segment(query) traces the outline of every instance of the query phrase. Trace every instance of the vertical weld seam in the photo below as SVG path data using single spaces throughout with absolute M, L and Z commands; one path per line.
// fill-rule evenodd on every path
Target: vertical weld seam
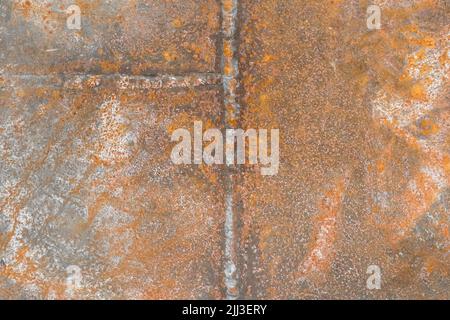
M 239 74 L 237 55 L 237 50 L 235 42 L 237 22 L 238 6 L 238 0 L 222 0 L 222 30 L 223 36 L 221 64 L 222 72 L 222 79 L 224 95 L 225 119 L 225 125 L 226 129 L 233 128 L 240 110 L 236 97 L 236 90 L 238 85 L 237 78 Z M 227 159 L 225 201 L 225 254 L 224 270 L 226 293 L 226 299 L 233 300 L 239 298 L 239 283 L 236 259 L 236 245 L 235 224 L 236 216 L 234 210 L 233 192 L 234 186 L 234 180 L 232 172 L 233 161 L 229 162 Z

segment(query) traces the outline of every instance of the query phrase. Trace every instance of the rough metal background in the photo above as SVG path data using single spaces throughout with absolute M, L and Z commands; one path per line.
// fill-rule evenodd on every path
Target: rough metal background
M 450 177 L 449 34 L 450 2 L 445 0 L 342 0 L 326 1 L 292 0 L 118 0 L 102 1 L 0 0 L 0 299 L 142 299 L 303 298 L 450 299 Z M 190 128 L 197 119 L 209 127 L 280 128 L 280 173 L 273 177 L 261 177 L 258 166 L 176 166 L 170 162 L 170 133 L 181 127 Z M 372 3 L 382 6 L 382 30 L 367 30 L 365 9 Z M 75 2 L 82 10 L 82 30 L 67 30 L 65 9 Z M 382 289 L 368 291 L 366 269 L 373 264 L 382 269 Z M 77 290 L 67 290 L 68 266 L 79 266 L 83 278 Z

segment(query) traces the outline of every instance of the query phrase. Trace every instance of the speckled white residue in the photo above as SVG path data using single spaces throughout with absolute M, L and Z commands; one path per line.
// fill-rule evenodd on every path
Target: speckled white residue
M 446 177 L 444 172 L 441 168 L 435 167 L 426 166 L 426 167 L 421 168 L 421 171 L 431 178 L 431 179 L 436 186 L 441 190 L 442 190 L 447 187 L 447 182 Z
M 424 85 L 427 97 L 427 101 L 414 101 L 410 104 L 399 97 L 388 97 L 384 91 L 380 90 L 371 104 L 374 117 L 385 119 L 392 123 L 396 123 L 401 128 L 405 128 L 411 125 L 416 121 L 430 112 L 433 108 L 436 101 L 440 96 L 445 87 L 445 81 L 449 71 L 450 64 L 441 65 L 440 59 L 445 53 L 449 54 L 445 45 L 443 48 L 424 48 L 424 59 L 420 60 L 406 70 L 407 74 L 411 77 L 414 82 L 427 81 Z M 416 58 L 421 50 L 418 51 L 408 56 L 406 62 L 411 58 Z M 427 72 L 419 71 L 425 66 L 429 68 Z M 449 38 L 450 34 L 447 33 L 442 36 L 443 39 Z
M 4 255 L 6 261 L 9 265 L 13 266 L 14 271 L 19 273 L 25 271 L 26 265 L 22 263 L 19 263 L 16 259 L 18 251 L 23 245 L 24 241 L 24 234 L 27 230 L 32 228 L 32 223 L 33 219 L 29 210 L 23 209 L 18 212 L 15 223 L 10 225 L 11 229 L 14 225 L 15 228 L 7 231 L 12 231 L 14 232 L 11 239 L 8 243 L 6 251 Z
M 101 231 L 104 228 L 108 228 L 110 229 L 123 227 L 134 220 L 127 214 L 117 209 L 110 205 L 105 205 L 99 212 L 94 221 L 93 227 Z
M 130 249 L 134 242 L 133 230 L 127 227 L 135 220 L 132 216 L 123 211 L 118 209 L 111 205 L 104 205 L 96 216 L 92 226 L 94 230 L 99 233 L 96 236 L 98 240 L 98 244 L 101 249 L 98 253 L 100 256 L 104 256 L 112 267 L 116 267 L 121 263 L 124 256 L 128 254 Z M 114 233 L 114 237 L 110 236 Z
M 97 146 L 99 150 L 99 158 L 104 161 L 111 163 L 119 162 L 128 159 L 132 154 L 132 148 L 137 142 L 137 135 L 131 129 L 129 118 L 124 117 L 121 113 L 121 106 L 118 100 L 114 96 L 109 100 L 105 101 L 99 108 L 98 126 L 97 128 L 99 136 L 97 142 Z
M 305 279 L 305 277 L 309 272 L 313 272 L 317 270 L 317 263 L 327 259 L 330 254 L 333 250 L 329 240 L 331 235 L 334 231 L 335 226 L 337 222 L 335 217 L 331 217 L 326 219 L 320 227 L 317 236 L 316 245 L 299 270 L 302 275 L 299 279 Z
M 383 209 L 387 209 L 391 206 L 390 197 L 390 193 L 388 192 L 375 192 L 372 198 L 372 199 L 376 205 Z

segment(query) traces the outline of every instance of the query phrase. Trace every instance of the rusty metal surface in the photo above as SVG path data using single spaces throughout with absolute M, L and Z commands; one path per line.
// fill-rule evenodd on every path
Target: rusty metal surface
M 248 298 L 449 298 L 449 201 L 448 184 L 450 176 L 449 158 L 448 35 L 449 6 L 446 1 L 383 1 L 383 26 L 381 30 L 368 31 L 365 22 L 367 1 L 243 1 L 242 8 L 240 57 L 243 89 L 241 122 L 243 127 L 280 127 L 281 163 L 279 175 L 272 178 L 259 177 L 250 167 L 245 173 L 241 186 L 240 239 L 242 274 L 242 294 Z M 382 290 L 366 289 L 366 271 L 369 265 L 377 265 L 383 270 Z
M 168 90 L 120 89 L 106 83 L 95 88 L 85 87 L 73 89 L 43 85 L 41 79 L 35 83 L 15 81 L 2 92 L 2 214 L 2 255 L 7 264 L 2 270 L 1 297 L 39 298 L 66 298 L 66 267 L 72 265 L 80 266 L 83 272 L 83 287 L 70 297 L 79 298 L 218 298 L 220 289 L 221 253 L 221 222 L 223 218 L 222 192 L 220 173 L 212 168 L 194 168 L 173 166 L 169 160 L 171 143 L 168 134 L 173 128 L 197 118 L 206 119 L 213 124 L 219 123 L 221 118 L 221 106 L 217 89 L 186 89 Z
M 448 91 L 449 1 L 366 1 L 242 0 L 74 1 L 81 9 L 82 29 L 67 30 L 65 10 L 73 1 L 0 0 L 0 299 L 237 299 L 316 299 L 320 298 L 379 299 L 449 299 L 450 277 L 449 194 L 450 168 L 450 113 Z M 259 165 L 176 165 L 171 162 L 171 133 L 180 128 L 192 128 L 194 121 L 202 121 L 205 128 L 276 128 L 280 130 L 280 162 L 278 175 L 261 176 Z M 366 8 L 371 4 L 381 5 L 383 26 L 378 30 L 366 29 Z M 374 289 L 367 286 L 369 266 L 381 268 L 381 288 Z M 75 290 L 71 286 L 74 269 L 80 276 Z
M 82 27 L 79 31 L 66 28 L 66 9 L 75 2 L 69 0 L 61 1 L 16 1 L 2 1 L 1 49 L 1 59 L 9 64 L 3 67 L 7 72 L 41 74 L 71 72 L 111 74 L 120 72 L 134 75 L 164 73 L 211 72 L 219 70 L 216 47 L 220 32 L 219 13 L 220 7 L 215 0 L 195 1 L 76 1 L 82 13 Z

